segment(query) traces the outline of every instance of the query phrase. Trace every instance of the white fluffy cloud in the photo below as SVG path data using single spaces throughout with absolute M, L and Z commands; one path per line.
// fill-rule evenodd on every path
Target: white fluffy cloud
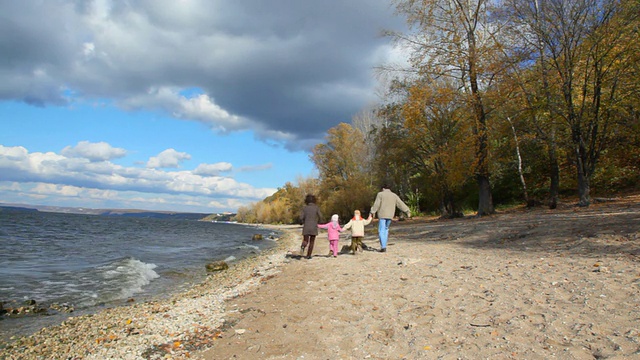
M 222 173 L 231 171 L 233 168 L 232 164 L 227 162 L 222 162 L 214 164 L 201 164 L 195 169 L 193 173 L 197 175 L 206 176 L 216 176 Z
M 151 157 L 147 163 L 147 168 L 179 168 L 180 163 L 191 158 L 189 154 L 183 152 L 179 152 L 174 149 L 168 149 L 163 151 L 155 157 Z
M 196 94 L 191 97 L 187 97 L 180 94 L 180 89 L 167 87 L 149 89 L 146 93 L 130 97 L 120 102 L 120 105 L 128 109 L 133 109 L 137 110 L 146 109 L 156 109 L 168 114 L 178 119 L 198 121 L 219 132 L 224 133 L 230 131 L 244 130 L 250 127 L 251 122 L 239 116 L 231 114 L 216 104 L 214 100 L 205 94 Z
M 105 161 L 120 158 L 126 156 L 126 150 L 121 148 L 115 148 L 105 142 L 92 143 L 87 141 L 80 141 L 75 147 L 67 146 L 61 151 L 61 155 L 69 157 L 74 157 L 85 158 L 91 161 Z
M 120 203 L 138 204 L 145 202 L 144 208 L 150 208 L 154 203 L 158 204 L 173 200 L 181 204 L 192 202 L 200 205 L 203 209 L 211 203 L 217 204 L 221 207 L 210 211 L 233 210 L 240 204 L 245 204 L 263 199 L 277 190 L 270 188 L 255 188 L 248 184 L 239 182 L 229 177 L 216 176 L 215 172 L 224 172 L 232 169 L 232 163 L 200 164 L 197 171 L 164 171 L 157 168 L 177 164 L 181 161 L 190 158 L 188 154 L 169 149 L 151 159 L 159 165 L 152 168 L 122 167 L 107 160 L 96 162 L 89 158 L 79 157 L 79 152 L 73 152 L 74 157 L 53 153 L 29 152 L 25 147 L 6 147 L 0 144 L 0 194 L 9 199 L 8 193 L 25 195 L 34 198 L 45 195 L 52 195 L 105 201 L 118 199 Z

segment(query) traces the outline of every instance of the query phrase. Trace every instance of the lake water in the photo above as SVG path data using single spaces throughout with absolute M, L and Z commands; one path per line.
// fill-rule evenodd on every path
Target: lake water
M 206 275 L 205 264 L 215 260 L 225 260 L 231 263 L 256 254 L 276 244 L 271 238 L 280 236 L 269 229 L 246 225 L 183 220 L 119 217 L 5 210 L 0 210 L 0 300 L 6 308 L 21 305 L 27 300 L 34 300 L 41 306 L 46 307 L 54 303 L 72 305 L 76 312 L 47 315 L 34 315 L 18 317 L 0 316 L 0 340 L 5 340 L 14 335 L 31 333 L 45 326 L 57 324 L 70 316 L 93 312 L 104 307 L 124 305 L 129 298 L 138 301 L 159 298 L 175 293 L 203 280 Z M 253 234 L 262 234 L 264 241 L 252 241 Z

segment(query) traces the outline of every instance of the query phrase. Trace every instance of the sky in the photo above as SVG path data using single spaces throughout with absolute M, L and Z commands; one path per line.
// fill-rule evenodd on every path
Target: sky
M 289 182 L 296 184 L 298 179 L 318 176 L 309 156 L 312 148 L 325 140 L 326 131 L 378 102 L 380 82 L 374 68 L 395 61 L 399 54 L 388 39 L 380 36 L 382 29 L 398 29 L 403 23 L 387 0 L 150 0 L 146 1 L 74 0 L 0 0 L 0 203 L 78 207 L 214 213 L 230 211 L 258 202 Z

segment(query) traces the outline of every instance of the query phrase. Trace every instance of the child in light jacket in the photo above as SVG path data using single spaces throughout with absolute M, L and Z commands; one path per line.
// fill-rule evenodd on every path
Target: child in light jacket
M 339 217 L 336 213 L 331 218 L 331 222 L 324 224 L 319 224 L 317 228 L 328 229 L 328 237 L 330 248 L 330 255 L 332 252 L 333 257 L 337 257 L 338 253 L 338 248 L 339 236 L 342 229 L 338 223 Z
M 368 219 L 363 219 L 359 210 L 354 210 L 354 216 L 343 228 L 343 230 L 347 230 L 351 227 L 352 231 L 351 252 L 354 256 L 357 252 L 358 248 L 359 247 L 363 249 L 364 245 L 362 241 L 365 233 L 364 228 L 366 225 L 370 224 L 373 219 L 372 213 L 371 215 L 370 213 Z

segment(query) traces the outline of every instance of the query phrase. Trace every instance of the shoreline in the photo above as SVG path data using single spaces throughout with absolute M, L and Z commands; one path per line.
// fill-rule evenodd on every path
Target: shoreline
M 249 226 L 241 223 L 238 227 L 224 225 L 221 231 L 233 239 L 230 245 L 221 245 L 222 252 L 217 251 L 218 236 L 207 246 L 207 252 L 168 254 L 172 258 L 165 262 L 161 259 L 165 256 L 160 251 L 154 260 L 153 254 L 146 258 L 134 249 L 129 253 L 103 255 L 104 249 L 89 250 L 76 258 L 87 260 L 81 265 L 93 263 L 90 269 L 79 271 L 74 266 L 74 254 L 68 264 L 54 251 L 52 263 L 57 263 L 76 272 L 75 279 L 71 275 L 40 277 L 40 282 L 31 281 L 27 277 L 25 287 L 9 277 L 2 292 L 2 313 L 0 317 L 0 349 L 13 338 L 25 337 L 35 333 L 42 328 L 58 325 L 71 316 L 76 317 L 97 313 L 105 309 L 159 300 L 165 300 L 185 291 L 206 280 L 208 276 L 205 267 L 211 261 L 226 261 L 230 267 L 243 260 L 254 257 L 267 250 L 277 246 L 276 238 L 282 237 L 282 233 L 276 228 Z M 7 276 L 14 271 L 24 271 L 17 278 L 28 273 L 27 267 L 31 265 L 33 270 L 46 273 L 40 266 L 40 261 L 48 261 L 50 256 L 43 256 L 42 260 L 35 259 L 30 263 L 26 261 L 20 268 L 12 269 L 12 264 L 2 272 Z M 259 233 L 264 241 L 255 241 L 252 237 Z M 118 275 L 112 278 L 108 273 L 109 268 Z M 88 279 L 95 278 L 93 285 Z M 199 244 L 193 243 L 196 248 L 200 249 Z M 47 254 L 41 250 L 38 254 Z M 182 220 L 181 224 L 189 223 Z
M 229 300 L 225 327 L 209 349 L 193 354 L 192 358 L 204 360 L 242 359 L 474 359 L 626 359 L 640 357 L 640 328 L 637 320 L 640 316 L 640 272 L 640 197 L 634 196 L 620 201 L 595 204 L 587 208 L 568 206 L 553 211 L 545 208 L 514 209 L 491 216 L 441 220 L 417 218 L 391 224 L 388 252 L 366 251 L 353 255 L 327 256 L 326 233 L 320 232 L 317 255 L 311 260 L 291 261 L 279 274 L 248 294 Z M 364 243 L 378 249 L 374 223 L 366 228 Z
M 28 336 L 15 336 L 7 342 L 0 344 L 0 359 L 61 358 L 86 359 L 100 359 L 111 358 L 126 359 L 159 358 L 169 354 L 177 358 L 186 357 L 198 346 L 206 346 L 202 341 L 215 338 L 216 331 L 224 325 L 225 301 L 230 298 L 241 296 L 260 284 L 263 278 L 273 276 L 286 260 L 285 254 L 297 238 L 296 226 L 259 225 L 277 231 L 281 234 L 275 246 L 260 253 L 232 264 L 228 270 L 208 275 L 201 283 L 194 284 L 189 288 L 166 298 L 102 309 L 95 313 L 76 316 L 72 314 L 60 324 L 43 328 Z
M 8 256 L 0 262 L 5 265 L 0 272 L 6 281 L 0 281 L 0 349 L 13 338 L 32 335 L 44 327 L 56 326 L 71 316 L 75 317 L 96 313 L 105 309 L 170 298 L 173 294 L 179 294 L 204 281 L 207 277 L 206 264 L 216 261 L 226 261 L 230 267 L 242 260 L 254 257 L 278 244 L 276 239 L 282 237 L 282 233 L 271 228 L 254 226 L 201 223 L 185 221 L 147 219 L 134 221 L 124 218 L 96 217 L 95 222 L 76 214 L 38 214 L 36 218 L 21 217 L 19 212 L 5 219 Z M 47 241 L 36 245 L 47 232 Z M 98 237 L 101 243 L 97 248 L 94 242 Z M 263 241 L 255 241 L 256 234 L 260 235 Z M 48 226 L 36 226 L 45 221 Z M 137 240 L 129 242 L 129 236 Z
M 517 209 L 492 216 L 445 220 L 418 218 L 392 223 L 388 252 L 364 251 L 356 255 L 327 256 L 326 231 L 319 234 L 312 260 L 298 259 L 299 227 L 272 227 L 283 231 L 276 247 L 213 277 L 168 301 L 145 303 L 81 319 L 73 319 L 25 340 L 23 348 L 0 353 L 0 359 L 195 359 L 210 360 L 233 359 L 407 359 L 440 358 L 561 359 L 628 358 L 640 355 L 640 300 L 638 267 L 640 263 L 640 197 L 636 196 L 620 201 L 594 205 L 588 208 L 566 207 L 559 209 Z M 366 228 L 365 243 L 376 249 L 375 224 Z M 349 242 L 341 239 L 341 247 Z

